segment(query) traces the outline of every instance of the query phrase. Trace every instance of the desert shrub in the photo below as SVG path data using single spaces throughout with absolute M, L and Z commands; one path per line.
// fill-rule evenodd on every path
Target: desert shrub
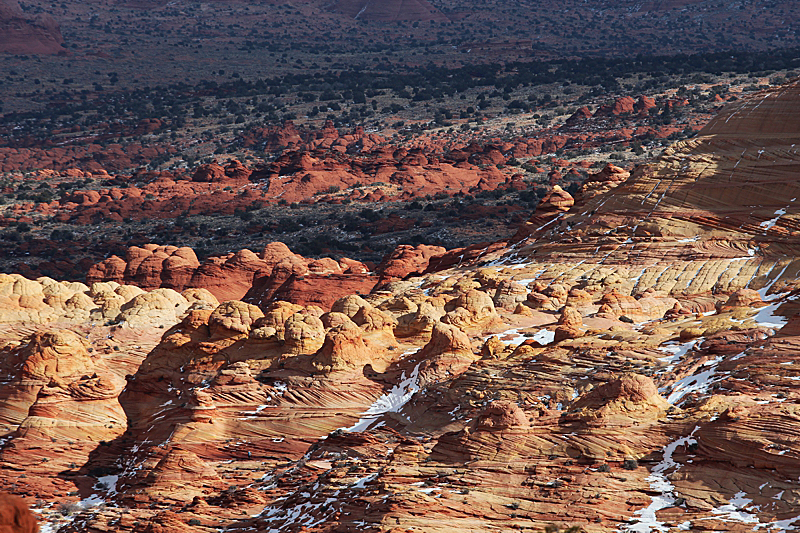
M 626 470 L 634 470 L 638 468 L 638 461 L 634 459 L 626 459 L 623 463 L 622 467 Z
M 68 502 L 66 503 L 61 503 L 58 507 L 58 511 L 61 515 L 66 516 L 72 515 L 74 513 L 82 511 L 82 507 L 80 504 L 72 502 Z

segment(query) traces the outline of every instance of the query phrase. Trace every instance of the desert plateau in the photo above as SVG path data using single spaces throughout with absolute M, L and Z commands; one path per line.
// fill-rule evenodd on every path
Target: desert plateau
M 470 533 L 523 531 L 557 533 L 791 532 L 800 529 L 800 35 L 796 4 L 786 0 L 588 0 L 563 2 L 415 0 L 91 0 L 62 2 L 0 1 L 0 533 Z

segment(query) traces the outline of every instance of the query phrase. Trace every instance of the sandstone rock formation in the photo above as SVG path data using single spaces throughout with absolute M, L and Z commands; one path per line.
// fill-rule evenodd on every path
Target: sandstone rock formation
M 167 531 L 207 524 L 230 531 L 386 529 L 393 530 L 543 529 L 552 522 L 594 531 L 705 530 L 789 530 L 797 520 L 798 421 L 800 336 L 797 326 L 798 263 L 791 200 L 774 191 L 778 181 L 793 195 L 794 140 L 799 134 L 800 93 L 791 85 L 737 103 L 696 138 L 682 142 L 613 187 L 574 197 L 556 189 L 532 223 L 510 243 L 426 258 L 426 250 L 403 249 L 385 262 L 398 261 L 397 271 L 359 294 L 338 295 L 327 305 L 226 300 L 219 304 L 206 291 L 159 287 L 147 292 L 107 280 L 85 285 L 1 275 L 0 369 L 6 378 L 0 385 L 0 487 L 43 498 L 108 499 L 116 505 L 82 510 L 71 527 L 76 531 Z M 265 294 L 292 277 L 334 275 L 343 262 L 301 259 L 277 244 L 254 260 L 272 265 Z M 778 202 L 790 202 L 784 213 L 771 212 Z M 623 174 L 609 167 L 607 177 Z
M 645 376 L 633 374 L 628 374 L 593 389 L 583 396 L 578 398 L 570 407 L 570 411 L 564 419 L 571 420 L 579 420 L 591 423 L 601 418 L 603 424 L 608 426 L 624 423 L 626 419 L 632 419 L 639 420 L 643 418 L 663 416 L 668 406 L 667 401 L 659 395 L 657 388 L 651 379 Z
M 478 428 L 488 430 L 500 430 L 515 427 L 529 427 L 529 423 L 528 418 L 522 410 L 515 403 L 506 401 L 498 401 L 492 403 L 481 415 L 477 423 Z
M 145 289 L 166 288 L 181 291 L 189 287 L 206 289 L 219 301 L 242 299 L 265 307 L 277 299 L 328 306 L 340 296 L 362 291 L 368 292 L 378 281 L 362 263 L 344 258 L 338 262 L 330 259 L 306 259 L 292 252 L 285 244 L 276 242 L 267 245 L 260 255 L 246 249 L 223 256 L 211 257 L 200 264 L 191 248 L 149 244 L 142 247 L 130 247 L 125 259 L 113 256 L 91 267 L 86 277 L 89 283 L 105 281 L 136 285 Z

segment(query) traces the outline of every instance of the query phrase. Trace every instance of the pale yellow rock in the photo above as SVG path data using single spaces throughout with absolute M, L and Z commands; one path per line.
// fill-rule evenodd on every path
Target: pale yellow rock
M 312 315 L 301 313 L 294 314 L 288 318 L 284 326 L 284 333 L 285 347 L 287 352 L 295 355 L 315 353 L 321 348 L 325 340 L 325 328 L 320 318 Z

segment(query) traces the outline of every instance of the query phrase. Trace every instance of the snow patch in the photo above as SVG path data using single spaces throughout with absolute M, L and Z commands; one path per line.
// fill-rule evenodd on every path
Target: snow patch
M 668 342 L 658 347 L 658 349 L 669 354 L 668 356 L 660 357 L 659 360 L 669 364 L 662 372 L 671 372 L 675 367 L 677 363 L 681 361 L 686 354 L 698 343 L 702 343 L 703 339 L 701 336 L 701 338 L 688 341 L 683 343 L 674 342 Z
M 757 516 L 747 512 L 745 510 L 753 500 L 746 497 L 746 492 L 738 492 L 731 498 L 730 503 L 711 510 L 711 512 L 718 516 L 714 518 L 728 522 L 759 523 L 759 520 Z
M 361 489 L 365 488 L 366 484 L 372 481 L 378 477 L 379 473 L 375 473 L 371 474 L 359 479 L 354 483 L 349 488 Z
M 400 383 L 394 386 L 389 392 L 384 394 L 375 401 L 361 416 L 358 422 L 349 428 L 343 428 L 344 431 L 353 432 L 357 432 L 366 431 L 379 416 L 389 412 L 398 412 L 411 398 L 419 389 L 418 381 L 420 364 L 418 363 L 412 371 L 410 376 L 406 378 L 405 371 L 402 374 Z
M 704 364 L 703 367 L 709 367 L 708 369 L 690 376 L 681 379 L 674 383 L 671 388 L 671 392 L 667 399 L 670 404 L 674 404 L 680 400 L 686 395 L 693 392 L 707 392 L 710 385 L 719 380 L 716 376 L 716 367 L 725 358 L 719 355 L 717 358 Z
M 637 533 L 650 533 L 654 531 L 665 532 L 670 529 L 656 518 L 656 511 L 673 506 L 678 501 L 673 492 L 675 488 L 664 473 L 669 470 L 677 471 L 682 465 L 674 461 L 672 457 L 676 449 L 680 446 L 686 446 L 697 442 L 693 437 L 699 426 L 696 426 L 689 436 L 681 437 L 664 447 L 662 461 L 652 468 L 650 476 L 645 479 L 650 483 L 650 488 L 654 491 L 660 493 L 651 497 L 651 504 L 647 507 L 633 513 L 639 517 L 639 522 L 628 527 L 626 531 Z
M 765 228 L 765 232 L 773 227 L 774 227 L 778 220 L 787 212 L 785 207 L 778 210 L 773 214 L 778 215 L 772 219 L 760 223 L 761 227 Z

